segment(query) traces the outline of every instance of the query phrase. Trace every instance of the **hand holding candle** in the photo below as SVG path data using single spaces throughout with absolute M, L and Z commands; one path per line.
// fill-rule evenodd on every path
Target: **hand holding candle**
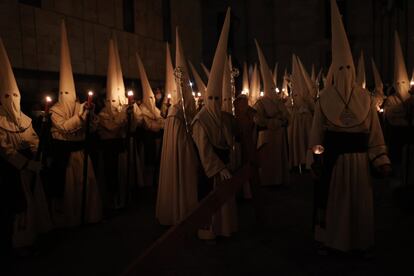
M 90 109 L 92 107 L 93 97 L 94 94 L 92 90 L 89 90 L 88 93 L 87 104 L 87 108 Z

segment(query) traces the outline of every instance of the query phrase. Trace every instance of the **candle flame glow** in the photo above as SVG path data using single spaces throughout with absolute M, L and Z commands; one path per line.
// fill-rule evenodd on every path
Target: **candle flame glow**
M 195 92 L 192 92 L 193 97 L 195 97 L 196 93 L 195 95 Z
M 127 93 L 128 97 L 132 97 L 134 94 L 135 93 L 131 90 L 130 89 Z
M 321 145 L 317 145 L 313 147 L 313 153 L 319 155 L 323 153 L 324 151 L 324 147 Z
M 414 80 L 411 80 L 410 82 L 410 86 L 414 86 Z
M 263 97 L 264 96 L 264 92 L 262 90 L 260 93 L 260 97 Z
M 278 87 L 276 87 L 276 92 L 279 93 L 280 91 Z
M 171 95 L 172 94 L 168 93 L 167 98 L 170 99 L 171 99 Z
M 88 96 L 93 96 L 94 94 L 92 90 L 88 91 Z
M 201 93 L 199 91 L 197 94 L 198 97 L 201 97 Z
M 52 102 L 52 98 L 50 96 L 46 96 L 46 98 L 45 98 L 47 103 L 48 103 Z

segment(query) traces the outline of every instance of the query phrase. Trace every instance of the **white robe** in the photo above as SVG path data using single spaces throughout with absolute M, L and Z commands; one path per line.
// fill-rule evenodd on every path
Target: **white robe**
M 80 224 L 82 212 L 81 208 L 82 202 L 83 180 L 83 175 L 84 151 L 76 151 L 70 153 L 66 171 L 63 202 L 55 202 L 53 208 L 55 223 L 60 226 L 75 226 Z M 66 118 L 63 109 L 59 103 L 55 104 L 50 110 L 51 114 L 52 125 L 51 132 L 54 139 L 66 141 L 83 141 L 85 137 L 84 128 L 84 122 L 80 119 L 78 115 L 80 108 L 80 104 L 76 101 L 74 116 L 70 118 Z M 88 223 L 96 223 L 100 221 L 102 217 L 102 207 L 100 193 L 97 185 L 93 166 L 89 157 L 88 159 L 88 170 L 87 193 L 85 211 L 85 221 Z
M 326 211 L 326 227 L 322 228 L 317 225 L 315 227 L 315 238 L 328 247 L 343 251 L 349 251 L 354 249 L 365 250 L 370 248 L 374 243 L 374 230 L 373 195 L 369 162 L 375 167 L 390 163 L 386 153 L 386 147 L 376 111 L 375 103 L 372 103 L 369 94 L 355 88 L 349 107 L 356 116 L 355 120 L 348 126 L 341 125 L 339 117 L 345 106 L 334 90 L 329 87 L 323 91 L 315 107 L 315 111 L 310 140 L 310 147 L 323 144 L 324 131 L 328 131 L 363 133 L 369 133 L 368 152 L 364 153 L 347 153 L 339 156 L 332 171 Z
M 264 130 L 259 131 L 257 144 L 259 164 L 260 185 L 266 186 L 275 185 L 288 184 L 289 180 L 289 172 L 286 128 L 282 127 L 282 123 L 288 121 L 288 112 L 283 102 L 277 99 L 272 99 L 268 97 L 261 97 L 256 103 L 254 107 L 257 112 L 256 113 L 254 119 L 255 122 L 258 127 L 267 128 Z
M 158 190 L 156 208 L 156 216 L 161 225 L 175 225 L 185 217 L 197 204 L 198 159 L 195 146 L 190 134 L 186 130 L 183 112 L 180 105 L 175 105 L 170 108 L 168 116 L 165 120 L 163 141 L 161 157 Z
M 302 100 L 301 101 L 297 100 L 299 101 L 295 101 L 294 105 L 291 110 L 290 124 L 288 128 L 289 152 L 289 163 L 291 168 L 296 167 L 303 164 L 306 164 L 307 159 L 308 143 L 310 130 L 312 125 L 313 114 L 313 106 L 310 104 Z
M 37 234 L 49 231 L 52 227 L 52 223 L 50 217 L 46 198 L 41 180 L 39 176 L 23 168 L 28 159 L 17 151 L 29 148 L 34 155 L 36 153 L 39 141 L 38 137 L 32 127 L 30 120 L 24 115 L 25 126 L 22 130 L 18 128 L 4 116 L 6 114 L 0 114 L 0 156 L 18 170 L 20 170 L 20 175 L 22 184 L 22 188 L 27 205 L 26 211 L 16 215 L 14 223 L 13 240 L 13 245 L 15 248 L 29 246 L 33 245 Z M 35 176 L 35 186 L 33 192 L 31 187 L 33 178 Z
M 213 178 L 214 186 L 221 182 L 219 172 L 225 168 L 229 164 L 224 164 L 214 151 L 214 147 L 221 149 L 225 149 L 230 150 L 232 138 L 231 129 L 231 124 L 227 113 L 222 112 L 222 119 L 221 126 L 214 125 L 214 121 L 204 106 L 193 120 L 192 127 L 192 135 L 198 150 L 200 159 L 205 173 L 208 178 Z M 212 217 L 212 229 L 214 234 L 227 237 L 236 232 L 238 227 L 237 222 L 237 207 L 235 197 L 232 197 L 229 201 L 225 203 L 217 213 Z

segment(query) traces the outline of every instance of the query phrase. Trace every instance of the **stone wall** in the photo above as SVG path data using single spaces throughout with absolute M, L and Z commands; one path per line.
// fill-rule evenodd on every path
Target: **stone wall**
M 2 0 L 0 4 L 0 35 L 3 40 L 19 83 L 20 89 L 30 94 L 52 89 L 58 87 L 58 79 L 60 48 L 60 22 L 63 17 L 66 23 L 73 68 L 77 90 L 82 91 L 92 88 L 99 90 L 105 86 L 105 79 L 107 70 L 108 48 L 108 40 L 113 34 L 117 38 L 123 72 L 127 86 L 132 85 L 132 81 L 138 78 L 138 73 L 135 55 L 136 51 L 140 53 L 150 79 L 155 86 L 163 83 L 165 75 L 165 48 L 163 22 L 163 0 L 134 0 L 134 33 L 123 31 L 123 0 L 41 0 L 41 8 L 19 3 L 17 0 Z M 192 8 L 191 12 L 199 12 L 199 1 L 185 0 L 170 0 L 174 15 L 171 26 L 180 21 L 181 28 L 190 57 L 199 59 L 201 55 L 201 34 L 197 32 L 201 27 L 200 16 L 196 16 L 194 21 L 188 15 L 190 11 L 181 9 L 187 2 Z M 197 46 L 192 49 L 191 45 Z

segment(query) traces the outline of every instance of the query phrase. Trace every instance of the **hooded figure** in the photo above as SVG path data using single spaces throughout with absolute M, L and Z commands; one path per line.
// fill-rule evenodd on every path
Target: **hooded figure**
M 197 197 L 198 165 L 197 154 L 191 136 L 191 130 L 187 124 L 195 115 L 195 103 L 192 95 L 190 86 L 188 85 L 189 81 L 188 69 L 177 27 L 176 36 L 176 68 L 180 66 L 182 73 L 182 82 L 176 84 L 182 86 L 175 89 L 182 92 L 182 99 L 180 92 L 178 94 L 178 102 L 171 107 L 169 113 L 165 121 L 163 141 L 160 166 L 160 172 L 157 199 L 156 208 L 156 216 L 160 224 L 165 225 L 174 225 L 183 219 L 197 204 Z M 186 118 L 184 115 L 184 109 L 186 113 Z
M 313 80 L 311 76 L 310 77 L 306 69 L 298 56 L 297 57 L 297 62 L 301 70 L 301 72 L 303 79 L 302 79 L 305 83 L 303 84 L 305 84 L 310 96 L 309 100 L 310 99 L 314 101 L 317 99 L 318 95 L 318 90 L 319 88 L 317 84 L 317 79 Z M 313 113 L 313 103 L 311 103 L 311 108 Z
M 142 175 L 134 175 L 142 173 L 135 160 L 139 160 L 131 144 L 131 135 L 128 135 L 128 100 L 125 95 L 126 93 L 123 79 L 121 66 L 116 40 L 110 39 L 109 44 L 106 97 L 105 105 L 98 115 L 99 119 L 98 133 L 102 142 L 100 163 L 99 164 L 99 183 L 103 194 L 104 204 L 107 209 L 116 209 L 125 207 L 127 199 L 127 194 L 128 186 L 138 180 L 142 181 Z M 142 124 L 142 113 L 140 109 L 137 105 L 133 104 L 130 109 L 131 115 L 130 127 L 129 131 L 131 132 L 136 128 L 138 124 Z M 128 150 L 131 162 L 128 164 Z
M 301 65 L 298 57 L 294 57 L 292 61 L 292 91 L 293 103 L 288 131 L 289 145 L 289 162 L 291 168 L 296 167 L 300 169 L 302 164 L 306 164 L 308 147 L 308 140 L 310 131 L 312 124 L 312 119 L 314 107 L 314 99 L 309 86 L 305 79 L 304 69 Z
M 358 62 L 357 73 L 356 80 L 356 84 L 360 85 L 364 90 L 366 87 L 366 81 L 365 64 L 364 55 L 362 49 L 360 55 Z
M 391 126 L 396 127 L 406 127 L 410 124 L 407 119 L 408 115 L 408 110 L 404 103 L 410 96 L 409 92 L 410 86 L 407 72 L 403 55 L 399 37 L 397 32 L 395 32 L 395 41 L 394 48 L 395 52 L 394 61 L 394 88 L 396 92 L 392 95 L 388 96 L 384 106 L 384 110 L 386 120 Z
M 165 87 L 165 91 L 163 103 L 161 112 L 164 118 L 168 115 L 168 111 L 170 106 L 174 105 L 178 102 L 179 98 L 177 92 L 175 81 L 174 70 L 172 63 L 169 43 L 166 43 L 166 66 Z
M 81 224 L 83 180 L 84 146 L 86 118 L 89 111 L 85 108 L 85 103 L 81 104 L 76 100 L 76 95 L 70 59 L 70 55 L 67 38 L 65 25 L 62 20 L 61 29 L 61 58 L 60 69 L 59 100 L 50 110 L 52 123 L 51 132 L 53 139 L 52 146 L 54 155 L 54 163 L 51 170 L 54 172 L 54 179 L 56 186 L 54 193 L 55 199 L 53 206 L 54 216 L 58 225 L 63 226 L 73 226 Z M 87 195 L 85 213 L 85 219 L 87 223 L 95 223 L 101 220 L 101 201 L 91 160 L 88 157 L 88 164 Z
M 274 185 L 288 184 L 289 178 L 289 171 L 287 145 L 287 132 L 286 128 L 288 124 L 288 112 L 285 106 L 275 91 L 275 84 L 270 70 L 268 66 L 259 44 L 255 41 L 260 64 L 260 69 L 264 86 L 264 95 L 258 99 L 253 107 L 256 111 L 254 119 L 259 131 L 257 144 L 259 163 L 259 168 L 260 184 L 265 186 Z
M 195 117 L 192 124 L 193 138 L 198 150 L 202 166 L 205 174 L 208 179 L 207 183 L 199 183 L 199 196 L 205 196 L 211 186 L 212 190 L 221 181 L 232 177 L 228 167 L 230 160 L 230 153 L 233 141 L 231 115 L 221 111 L 222 103 L 222 94 L 224 70 L 228 68 L 225 64 L 227 57 L 227 45 L 230 22 L 230 9 L 228 9 L 221 33 L 215 53 L 206 92 L 205 105 Z M 201 239 L 212 239 L 216 235 L 229 236 L 237 230 L 237 213 L 235 199 L 233 198 L 221 207 L 221 209 L 213 216 L 211 227 L 207 226 L 198 232 Z M 200 193 L 205 190 L 205 194 Z
M 189 61 L 189 65 L 193 76 L 195 80 L 196 85 L 199 93 L 201 93 L 201 97 L 204 97 L 205 91 L 206 93 L 206 88 L 207 88 L 204 82 L 201 77 L 198 73 L 193 64 Z
M 210 76 L 210 71 L 208 69 L 204 64 L 205 63 L 200 63 L 201 66 L 208 80 Z
M 1 220 L 2 220 L 1 252 L 9 254 L 13 246 L 16 249 L 32 246 L 38 233 L 47 232 L 51 227 L 51 223 L 45 196 L 39 173 L 41 166 L 40 162 L 33 160 L 38 148 L 39 139 L 32 126 L 31 119 L 20 110 L 20 93 L 3 43 L 0 38 L 0 154 L 0 182 L 2 187 L 0 199 Z
M 141 83 L 142 91 L 142 103 L 140 107 L 143 113 L 144 119 L 145 128 L 151 131 L 157 132 L 163 128 L 163 119 L 161 115 L 160 110 L 156 107 L 154 94 L 149 82 L 144 66 L 140 57 L 137 52 L 136 55 L 138 65 L 139 75 Z
M 316 184 L 314 223 L 315 227 L 315 238 L 324 246 L 346 252 L 353 250 L 367 250 L 374 244 L 373 201 L 372 186 L 370 176 L 370 162 L 373 167 L 380 168 L 383 174 L 389 173 L 390 168 L 385 145 L 375 106 L 371 101 L 370 94 L 360 86 L 355 84 L 355 69 L 348 41 L 335 0 L 331 0 L 332 59 L 331 67 L 333 79 L 333 84 L 324 88 L 316 105 L 309 145 L 315 155 L 315 174 L 319 175 L 319 180 Z M 316 167 L 321 165 L 320 160 L 323 160 L 322 174 Z
M 248 95 L 249 93 L 249 82 L 247 64 L 248 63 L 244 62 L 243 67 L 243 77 L 242 90 L 242 94 Z
M 275 85 L 275 87 L 277 87 L 277 83 L 278 71 L 278 63 L 276 63 L 274 67 L 273 73 L 272 77 L 273 75 L 273 81 Z
M 257 68 L 257 64 L 255 63 L 253 68 L 252 75 L 250 83 L 249 96 L 249 105 L 253 107 L 260 95 L 260 76 Z
M 375 86 L 374 93 L 375 105 L 377 109 L 377 111 L 380 111 L 384 101 L 385 97 L 383 89 L 383 82 L 382 82 L 380 74 L 373 59 L 372 60 L 372 68 Z

